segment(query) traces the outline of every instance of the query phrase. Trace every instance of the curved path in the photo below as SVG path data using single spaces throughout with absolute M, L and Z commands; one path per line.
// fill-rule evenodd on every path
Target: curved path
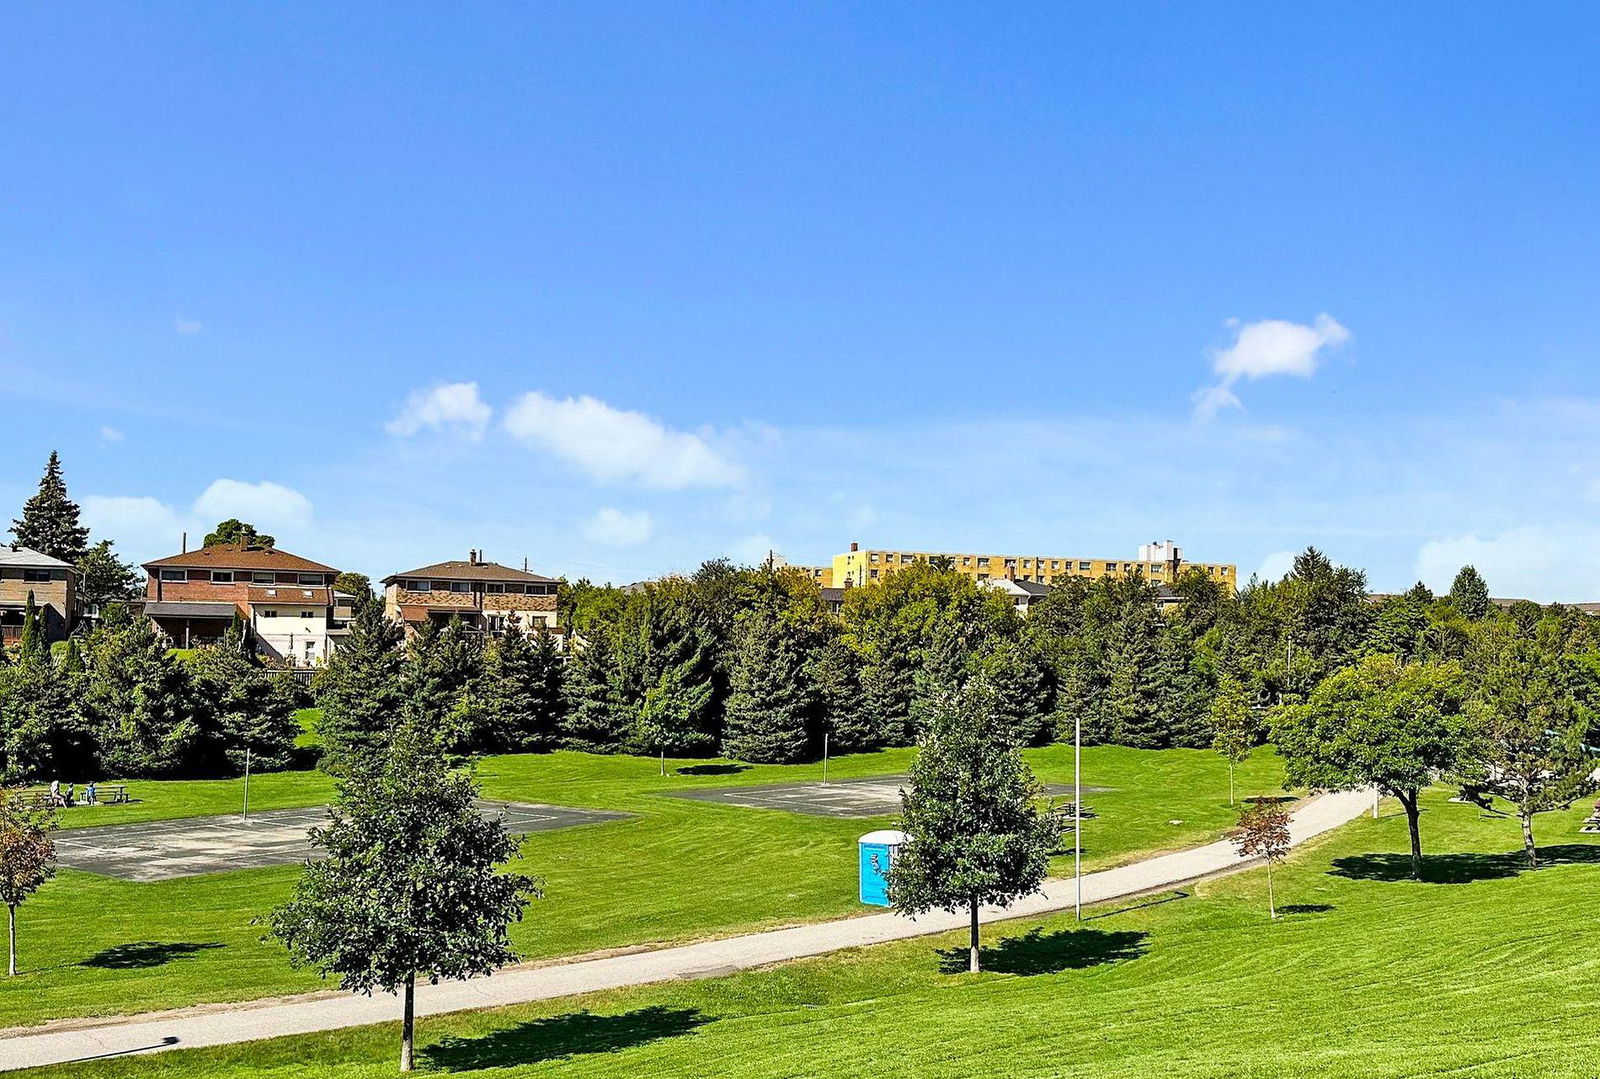
M 715 975 L 829 952 L 966 928 L 967 915 L 936 913 L 913 919 L 891 913 L 874 914 L 622 955 L 504 971 L 492 977 L 417 987 L 416 1009 L 419 1016 L 488 1008 L 620 987 Z M 0 1032 L 0 1070 L 182 1048 L 218 1045 L 398 1020 L 400 1006 L 392 995 L 324 995 L 256 1004 L 210 1005 L 136 1018 L 64 1021 L 58 1024 Z M 1231 843 L 1224 840 L 1083 876 L 1083 902 L 1094 903 L 1150 892 L 1246 867 Z M 1360 816 L 1373 803 L 1370 790 L 1324 795 L 1303 805 L 1291 815 L 1291 841 L 1295 846 Z M 985 908 L 980 920 L 990 922 L 1072 909 L 1075 889 L 1072 879 L 1050 879 L 1041 892 L 1005 908 Z

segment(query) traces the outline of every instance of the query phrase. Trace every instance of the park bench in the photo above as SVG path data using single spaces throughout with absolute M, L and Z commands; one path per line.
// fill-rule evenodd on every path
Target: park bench
M 1596 802 L 1593 813 L 1584 821 L 1580 827 L 1580 832 L 1589 834 L 1600 833 L 1600 802 Z
M 125 784 L 97 784 L 94 804 L 117 804 L 126 803 L 131 801 Z M 79 804 L 90 804 L 80 798 Z M 84 792 L 84 788 L 79 790 L 80 797 Z

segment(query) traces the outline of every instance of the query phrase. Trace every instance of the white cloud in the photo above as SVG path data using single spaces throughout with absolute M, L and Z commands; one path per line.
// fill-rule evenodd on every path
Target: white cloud
M 1461 566 L 1472 564 L 1486 580 L 1493 596 L 1532 599 L 1542 602 L 1574 602 L 1600 599 L 1600 534 L 1582 529 L 1558 529 L 1539 526 L 1522 526 L 1484 537 L 1474 533 L 1425 542 L 1417 554 L 1416 576 L 1439 593 L 1447 590 Z
M 1278 551 L 1267 555 L 1254 575 L 1264 582 L 1272 582 L 1280 580 L 1292 570 L 1296 552 L 1292 551 Z
M 559 400 L 531 391 L 516 401 L 505 415 L 505 430 L 520 441 L 551 452 L 603 482 L 631 481 L 650 488 L 669 489 L 735 487 L 744 480 L 744 470 L 713 449 L 702 434 L 671 430 L 643 413 L 621 410 L 588 395 Z
M 174 507 L 152 497 L 89 495 L 82 500 L 83 519 L 97 538 L 111 538 L 122 553 L 139 558 L 159 557 L 177 551 L 186 531 L 191 549 L 219 522 L 235 516 L 282 540 L 285 532 L 303 532 L 312 526 L 313 504 L 299 491 L 270 482 L 251 483 L 220 478 L 208 486 L 189 508 Z
M 198 335 L 203 329 L 203 324 L 199 321 L 185 318 L 180 315 L 175 317 L 175 330 L 178 335 Z
M 629 512 L 605 506 L 581 525 L 584 536 L 593 542 L 609 546 L 623 547 L 637 545 L 649 539 L 653 532 L 654 524 L 650 514 L 644 510 Z
M 1242 404 L 1232 388 L 1238 381 L 1277 376 L 1311 377 L 1315 372 L 1325 349 L 1336 347 L 1350 340 L 1350 331 L 1329 315 L 1321 312 L 1310 326 L 1274 318 L 1239 325 L 1234 342 L 1229 348 L 1211 351 L 1212 367 L 1219 380 L 1216 385 L 1203 388 L 1194 394 L 1194 413 L 1197 419 L 1208 420 L 1225 408 L 1241 408 Z
M 404 437 L 414 435 L 426 428 L 447 432 L 475 441 L 481 438 L 492 417 L 492 408 L 482 400 L 475 382 L 438 384 L 432 387 L 413 391 L 398 414 L 384 426 L 390 434 Z
M 102 426 L 99 433 L 100 440 L 105 443 L 115 443 L 123 441 L 125 436 L 120 430 L 110 426 Z

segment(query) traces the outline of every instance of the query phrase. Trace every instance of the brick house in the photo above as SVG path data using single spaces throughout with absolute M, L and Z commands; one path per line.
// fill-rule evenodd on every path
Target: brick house
M 33 595 L 41 617 L 46 641 L 50 642 L 65 639 L 75 626 L 79 616 L 76 569 L 69 563 L 25 547 L 0 546 L 0 645 L 14 644 L 21 636 L 28 596 Z
M 526 631 L 542 623 L 547 629 L 556 630 L 558 580 L 483 560 L 480 551 L 472 550 L 467 561 L 447 561 L 384 577 L 386 614 L 403 622 L 410 633 L 427 621 L 443 625 L 456 616 L 468 627 L 491 635 L 505 631 L 508 619 L 515 617 Z
M 201 548 L 145 563 L 147 574 L 145 613 L 177 647 L 191 647 L 218 641 L 237 617 L 246 624 L 256 649 L 261 655 L 295 666 L 311 666 L 325 660 L 348 619 L 349 600 L 332 589 L 339 570 L 275 548 L 226 543 Z

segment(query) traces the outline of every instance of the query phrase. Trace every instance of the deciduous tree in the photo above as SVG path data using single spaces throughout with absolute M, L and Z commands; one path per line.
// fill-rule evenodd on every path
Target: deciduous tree
M 1276 917 L 1273 872 L 1274 865 L 1286 855 L 1290 847 L 1290 814 L 1281 802 L 1274 799 L 1249 802 L 1241 811 L 1237 828 L 1229 835 L 1243 857 L 1261 857 L 1266 864 L 1268 885 L 1269 915 L 1274 921 Z
M 6 906 L 8 915 L 8 975 L 15 976 L 17 972 L 16 919 L 18 907 L 53 875 L 55 852 L 50 833 L 55 827 L 54 813 L 25 805 L 18 794 L 0 787 L 0 902 Z

